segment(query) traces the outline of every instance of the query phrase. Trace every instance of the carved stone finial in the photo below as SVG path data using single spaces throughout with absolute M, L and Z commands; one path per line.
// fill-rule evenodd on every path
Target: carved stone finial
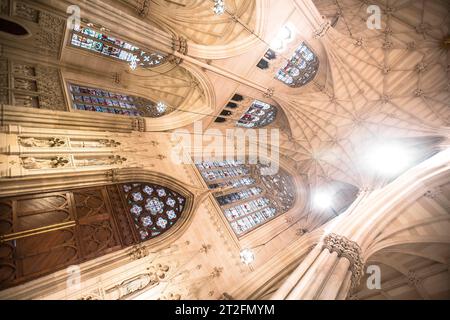
M 140 3 L 142 4 L 138 7 L 136 7 L 137 12 L 139 15 L 139 16 L 143 18 L 148 16 L 150 5 L 150 0 L 144 0 Z
M 323 248 L 327 249 L 331 252 L 336 252 L 339 257 L 343 257 L 347 258 L 350 262 L 350 269 L 352 273 L 352 288 L 357 286 L 363 274 L 363 265 L 364 267 L 362 256 L 361 249 L 357 243 L 343 236 L 332 233 L 326 236 L 323 241 Z
M 266 98 L 270 98 L 273 97 L 274 93 L 274 88 L 267 88 L 267 90 L 264 94 L 265 99 Z
M 149 252 L 146 246 L 142 244 L 139 244 L 132 247 L 130 252 L 129 254 L 133 261 L 134 260 L 138 260 L 148 256 Z

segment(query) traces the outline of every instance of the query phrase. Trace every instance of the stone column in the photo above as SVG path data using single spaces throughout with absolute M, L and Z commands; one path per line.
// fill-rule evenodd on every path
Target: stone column
M 358 285 L 363 272 L 363 264 L 361 254 L 361 249 L 357 243 L 343 236 L 332 233 L 325 236 L 321 242 L 316 246 L 299 266 L 274 295 L 271 299 L 285 299 L 289 300 L 308 299 L 320 299 L 324 300 L 333 299 L 345 299 L 350 288 Z

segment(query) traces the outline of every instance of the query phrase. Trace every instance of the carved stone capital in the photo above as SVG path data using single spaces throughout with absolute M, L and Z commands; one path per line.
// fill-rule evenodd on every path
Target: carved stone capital
M 350 262 L 350 270 L 352 273 L 352 287 L 356 287 L 358 285 L 361 278 L 363 274 L 363 269 L 364 265 L 362 257 L 361 249 L 357 243 L 343 236 L 332 233 L 326 236 L 323 241 L 323 248 L 327 249 L 331 252 L 337 252 L 338 256 L 347 258 Z
M 150 0 L 143 0 L 141 4 L 139 4 L 141 5 L 136 7 L 137 12 L 139 15 L 139 16 L 143 18 L 148 16 L 150 5 Z
M 185 55 L 188 53 L 188 46 L 186 38 L 175 36 L 172 39 L 172 48 L 173 50 L 182 54 Z M 168 62 L 174 63 L 178 65 L 183 61 L 181 58 L 170 55 L 167 59 Z

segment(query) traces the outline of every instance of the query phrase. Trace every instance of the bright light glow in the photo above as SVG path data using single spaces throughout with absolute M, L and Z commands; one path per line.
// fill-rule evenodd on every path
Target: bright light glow
M 411 164 L 412 158 L 410 152 L 406 148 L 399 144 L 391 143 L 384 143 L 382 144 L 378 144 L 369 150 L 367 157 L 368 163 L 371 169 L 381 174 L 386 175 L 394 175 L 399 173 L 407 168 Z
M 319 190 L 317 191 L 316 191 L 313 197 L 313 203 L 315 207 L 322 209 L 330 208 L 332 206 L 333 202 L 333 198 L 332 194 L 328 191 L 323 190 Z
M 271 44 L 271 48 L 277 51 L 279 51 L 283 49 L 283 41 L 279 38 L 278 37 L 274 39 Z
M 279 33 L 279 38 L 286 40 L 287 40 L 291 39 L 292 35 L 292 32 L 290 28 L 286 25 L 284 26 L 283 26 Z
M 252 250 L 250 249 L 244 249 L 240 251 L 240 256 L 242 263 L 243 263 L 247 265 L 251 264 L 254 261 L 255 257 L 255 256 Z

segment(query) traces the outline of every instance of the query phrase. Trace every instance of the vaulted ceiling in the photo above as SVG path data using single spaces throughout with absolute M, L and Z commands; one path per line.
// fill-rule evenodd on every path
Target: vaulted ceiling
M 226 0 L 226 9 L 229 14 L 217 15 L 213 12 L 214 0 L 155 0 L 151 1 L 129 0 L 120 0 L 124 3 L 133 8 L 148 22 L 170 33 L 185 37 L 190 40 L 193 44 L 204 45 L 226 45 L 249 37 L 249 30 L 254 33 L 256 25 L 256 4 L 255 0 Z
M 316 83 L 322 92 L 285 95 L 279 102 L 284 109 L 290 122 L 293 137 L 283 145 L 289 157 L 297 163 L 299 172 L 306 174 L 314 179 L 339 179 L 363 188 L 367 182 L 358 167 L 357 159 L 362 148 L 367 141 L 375 138 L 414 137 L 438 134 L 440 128 L 448 125 L 450 120 L 448 67 L 449 61 L 448 49 L 443 47 L 443 43 L 449 32 L 449 5 L 444 1 L 389 1 L 389 7 L 386 1 L 376 2 L 386 14 L 382 14 L 382 29 L 369 31 L 366 26 L 367 8 L 363 1 L 330 1 L 316 1 L 321 14 L 332 16 L 331 12 L 340 12 L 338 28 L 330 31 L 325 43 L 329 65 L 326 84 Z
M 450 279 L 450 239 L 448 233 L 450 226 L 450 184 L 445 184 L 431 189 L 404 210 L 398 214 L 398 218 L 389 225 L 382 233 L 377 236 L 372 250 L 376 252 L 367 259 L 366 266 L 374 265 L 380 267 L 381 288 L 369 290 L 366 284 L 371 274 L 366 274 L 359 285 L 350 296 L 350 299 L 447 299 L 450 295 L 449 283 Z

